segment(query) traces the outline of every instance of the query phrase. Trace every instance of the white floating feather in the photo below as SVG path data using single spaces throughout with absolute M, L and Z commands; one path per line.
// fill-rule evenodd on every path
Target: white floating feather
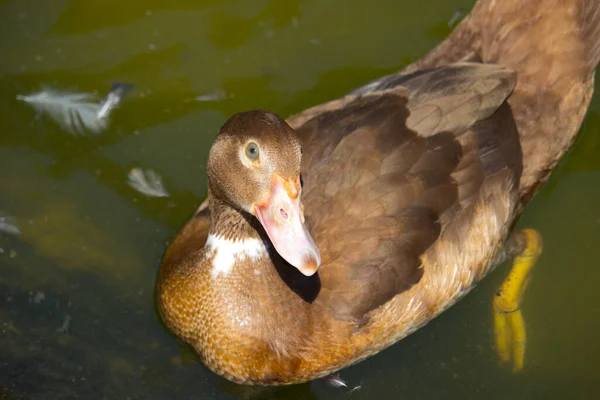
M 335 387 L 348 387 L 348 386 L 341 378 L 339 374 L 337 375 L 332 375 L 325 378 L 326 381 L 330 386 Z
M 21 232 L 16 223 L 16 221 L 13 217 L 7 216 L 0 216 L 0 232 L 3 232 L 14 235 L 20 235 Z
M 357 385 L 350 389 L 347 383 L 341 378 L 339 374 L 335 374 L 337 375 L 331 375 L 324 378 L 327 384 L 332 387 L 339 388 L 349 388 L 348 394 L 353 392 L 361 389 L 363 385 Z
M 98 133 L 107 127 L 107 119 L 97 117 L 101 109 L 101 105 L 97 103 L 94 95 L 89 93 L 63 92 L 48 88 L 45 88 L 38 92 L 28 95 L 18 95 L 17 99 L 25 102 L 29 104 L 40 114 L 46 114 L 54 120 L 64 129 L 73 134 L 84 134 L 87 132 Z
M 154 197 L 168 197 L 169 195 L 164 187 L 160 175 L 149 169 L 145 171 L 139 168 L 133 168 L 128 175 L 128 184 L 134 189 L 147 196 Z
M 200 102 L 214 102 L 226 99 L 228 96 L 227 92 L 223 90 L 219 90 L 215 92 L 202 95 L 196 97 L 196 100 Z
M 465 12 L 461 9 L 459 9 L 453 14 L 448 22 L 448 26 L 449 28 L 453 28 L 462 20 L 465 15 Z

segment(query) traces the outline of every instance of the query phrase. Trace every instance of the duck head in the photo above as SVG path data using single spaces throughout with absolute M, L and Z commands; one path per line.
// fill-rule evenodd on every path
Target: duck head
M 277 115 L 264 111 L 250 111 L 233 115 L 222 127 L 210 151 L 207 170 L 209 188 L 211 195 L 233 207 L 256 217 L 264 229 L 278 254 L 305 275 L 310 276 L 316 272 L 320 264 L 320 255 L 317 246 L 306 228 L 301 197 L 302 188 L 300 180 L 301 148 L 299 140 L 293 129 Z

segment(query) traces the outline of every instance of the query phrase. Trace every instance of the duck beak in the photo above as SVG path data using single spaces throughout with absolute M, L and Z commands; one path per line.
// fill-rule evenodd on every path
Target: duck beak
M 269 238 L 279 255 L 305 275 L 310 276 L 316 272 L 321 262 L 318 248 L 304 225 L 304 217 L 300 199 L 301 188 L 299 178 L 292 180 L 287 180 L 274 173 L 269 198 L 265 202 L 254 205 L 254 213 L 264 228 Z

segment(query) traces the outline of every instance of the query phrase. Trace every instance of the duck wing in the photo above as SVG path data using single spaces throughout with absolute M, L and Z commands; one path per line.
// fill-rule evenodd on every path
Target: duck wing
M 297 131 L 303 147 L 303 200 L 308 226 L 321 252 L 322 265 L 319 271 L 321 290 L 316 300 L 337 319 L 363 321 L 370 311 L 384 304 L 419 281 L 423 275 L 422 256 L 444 230 L 480 193 L 485 181 L 499 174 L 506 175 L 518 185 L 522 167 L 522 156 L 512 113 L 506 101 L 515 84 L 515 76 L 511 71 L 496 65 L 461 63 L 374 82 L 368 90 L 360 89 L 341 99 L 312 108 L 288 120 Z

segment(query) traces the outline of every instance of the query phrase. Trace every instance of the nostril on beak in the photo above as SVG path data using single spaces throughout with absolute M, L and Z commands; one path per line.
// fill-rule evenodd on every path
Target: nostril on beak
M 286 211 L 282 208 L 280 208 L 280 214 L 283 219 L 286 220 L 288 219 L 288 215 Z

